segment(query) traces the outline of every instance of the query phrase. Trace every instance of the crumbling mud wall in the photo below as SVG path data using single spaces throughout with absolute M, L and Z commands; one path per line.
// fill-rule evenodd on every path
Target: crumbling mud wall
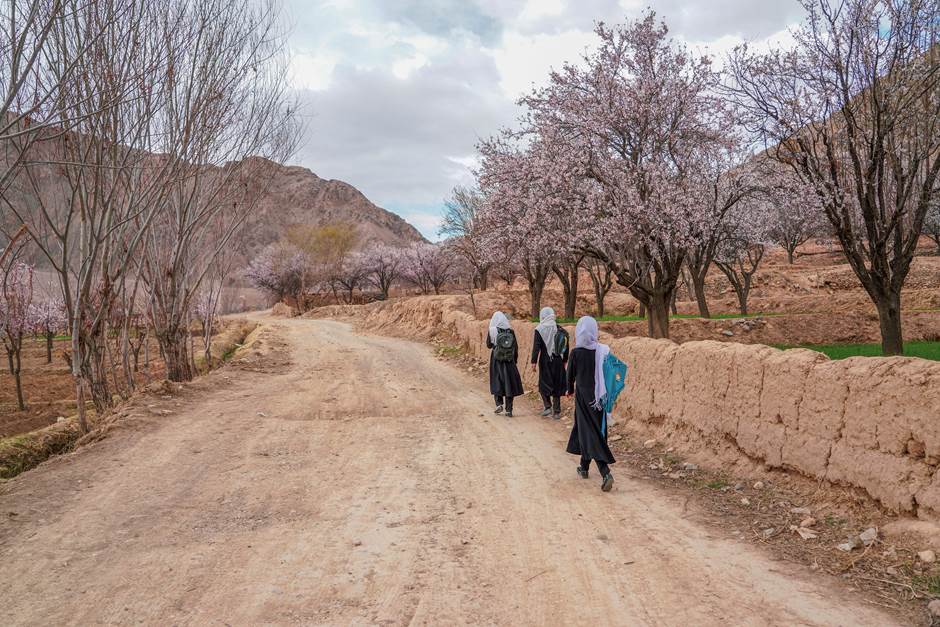
M 668 422 L 700 435 L 700 442 L 729 443 L 750 458 L 771 467 L 789 469 L 817 479 L 860 488 L 892 510 L 938 517 L 940 506 L 940 364 L 914 358 L 855 358 L 832 362 L 822 354 L 806 350 L 782 351 L 764 346 L 708 341 L 689 342 L 679 345 L 667 340 L 630 337 L 609 340 L 613 351 L 631 367 L 627 389 L 620 399 L 615 414 L 630 421 L 653 426 Z M 489 359 L 485 343 L 487 323 L 457 309 L 454 295 L 394 300 L 360 307 L 337 307 L 320 310 L 314 315 L 355 316 L 366 329 L 380 332 L 398 329 L 420 336 L 449 335 L 479 359 Z M 512 322 L 520 344 L 520 366 L 528 364 L 535 324 L 525 321 Z M 534 375 L 528 368 L 519 368 L 528 387 L 534 385 Z

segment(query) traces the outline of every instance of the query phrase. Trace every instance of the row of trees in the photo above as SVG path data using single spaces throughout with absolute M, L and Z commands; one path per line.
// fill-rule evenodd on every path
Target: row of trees
M 372 244 L 362 251 L 355 250 L 357 239 L 351 225 L 335 225 L 302 228 L 310 237 L 299 239 L 293 231 L 285 240 L 268 246 L 249 265 L 246 275 L 253 285 L 267 292 L 276 300 L 289 300 L 303 313 L 310 295 L 332 295 L 336 302 L 353 303 L 356 291 L 374 290 L 378 298 L 385 300 L 394 285 L 406 285 L 415 287 L 425 294 L 439 294 L 444 286 L 457 280 L 460 266 L 448 248 L 423 242 L 415 243 L 407 247 L 398 247 L 386 244 Z M 334 245 L 342 239 L 342 246 Z
M 233 262 L 231 243 L 260 199 L 268 171 L 293 151 L 298 135 L 296 111 L 287 94 L 284 37 L 273 5 L 245 0 L 174 0 L 154 3 L 143 0 L 13 0 L 0 9 L 5 26 L 0 37 L 0 139 L 5 160 L 0 165 L 0 198 L 7 249 L 27 240 L 33 251 L 27 253 L 55 275 L 65 308 L 71 342 L 70 353 L 81 428 L 86 429 L 85 400 L 89 395 L 99 412 L 111 407 L 116 386 L 109 376 L 108 338 L 122 334 L 142 314 L 148 319 L 172 381 L 186 381 L 194 376 L 190 327 L 196 319 L 211 317 Z M 129 372 L 130 348 L 125 346 L 119 359 Z
M 52 298 L 38 299 L 34 300 L 34 273 L 32 268 L 25 263 L 17 262 L 3 266 L 0 278 L 0 336 L 7 358 L 8 370 L 14 381 L 18 407 L 23 411 L 26 407 L 21 378 L 22 366 L 22 351 L 24 339 L 31 336 L 42 336 L 46 342 L 47 363 L 51 363 L 53 340 L 56 334 L 64 330 L 66 323 L 64 307 L 60 299 Z
M 638 21 L 616 26 L 597 25 L 598 47 L 577 65 L 569 64 L 551 74 L 547 85 L 522 98 L 522 128 L 505 130 L 480 144 L 479 194 L 458 189 L 444 227 L 484 284 L 487 270 L 514 258 L 529 284 L 534 315 L 547 277 L 554 272 L 566 291 L 566 315 L 572 315 L 578 268 L 586 259 L 600 301 L 605 274 L 630 291 L 646 310 L 652 337 L 669 337 L 669 311 L 683 275 L 692 284 L 702 315 L 708 315 L 703 281 L 713 263 L 728 277 L 745 312 L 750 283 L 767 243 L 782 244 L 792 259 L 796 247 L 821 230 L 833 233 L 880 314 L 884 354 L 901 353 L 900 295 L 929 208 L 937 206 L 940 163 L 940 49 L 937 45 L 940 10 L 932 1 L 804 0 L 807 18 L 795 34 L 795 49 L 756 54 L 744 45 L 730 55 L 722 71 L 673 39 L 651 11 Z

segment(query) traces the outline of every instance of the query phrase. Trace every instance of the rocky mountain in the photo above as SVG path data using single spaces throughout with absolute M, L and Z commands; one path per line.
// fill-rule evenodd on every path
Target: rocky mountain
M 374 204 L 353 186 L 343 181 L 322 179 L 308 169 L 298 166 L 273 166 L 263 184 L 266 189 L 257 209 L 251 219 L 244 244 L 249 257 L 266 245 L 277 240 L 293 225 L 321 225 L 336 222 L 347 222 L 357 226 L 360 248 L 376 241 L 401 246 L 424 239 L 417 229 L 400 217 Z

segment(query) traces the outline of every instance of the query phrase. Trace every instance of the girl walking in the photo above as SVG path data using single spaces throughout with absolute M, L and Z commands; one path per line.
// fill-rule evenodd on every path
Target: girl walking
M 603 370 L 604 361 L 609 352 L 609 347 L 598 342 L 598 325 L 594 318 L 585 315 L 579 319 L 575 331 L 576 346 L 571 353 L 567 374 L 567 394 L 575 393 L 575 418 L 566 451 L 571 454 L 580 455 L 580 463 L 576 471 L 583 478 L 588 478 L 591 460 L 595 461 L 602 478 L 601 490 L 607 492 L 613 487 L 613 479 L 608 465 L 616 462 L 607 444 L 607 421 L 602 405 L 607 394 Z
M 534 333 L 531 361 L 533 372 L 538 368 L 539 380 L 539 390 L 543 403 L 542 417 L 552 415 L 555 420 L 560 419 L 561 408 L 560 397 L 566 393 L 565 368 L 569 352 L 567 332 L 556 324 L 555 311 L 550 307 L 543 307 L 540 312 L 540 322 Z
M 495 413 L 500 414 L 505 410 L 507 416 L 512 418 L 513 404 L 513 397 L 523 395 L 523 388 L 521 378 L 517 367 L 518 355 L 518 345 L 515 335 L 505 314 L 497 310 L 493 315 L 490 322 L 486 342 L 487 348 L 491 349 L 489 368 L 490 388 L 495 400 L 496 406 Z

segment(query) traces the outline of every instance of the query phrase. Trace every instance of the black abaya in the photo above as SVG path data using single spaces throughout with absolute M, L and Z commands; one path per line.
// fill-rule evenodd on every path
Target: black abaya
M 607 444 L 607 430 L 602 411 L 593 407 L 595 374 L 595 351 L 583 348 L 574 348 L 569 358 L 567 377 L 568 393 L 575 393 L 575 419 L 567 447 L 567 452 L 576 455 L 580 455 L 607 464 L 615 463 L 615 460 Z
M 568 350 L 562 355 L 550 356 L 540 333 L 536 330 L 534 334 L 531 364 L 538 363 L 539 383 L 539 391 L 542 398 L 563 396 L 566 390 L 565 367 L 568 357 Z
M 523 386 L 517 365 L 518 357 L 518 342 L 515 342 L 512 361 L 506 362 L 496 361 L 493 343 L 487 333 L 486 346 L 491 349 L 489 368 L 490 388 L 491 392 L 494 396 L 509 397 L 521 396 L 523 392 Z M 515 337 L 514 333 L 510 328 L 509 332 Z

